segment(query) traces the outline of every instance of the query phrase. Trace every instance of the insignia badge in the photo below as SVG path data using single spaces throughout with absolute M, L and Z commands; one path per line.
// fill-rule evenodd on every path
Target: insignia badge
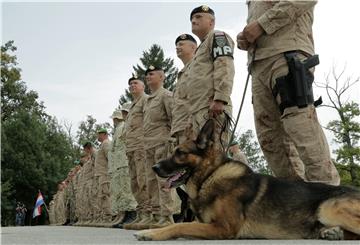
M 224 36 L 215 36 L 215 40 L 216 44 L 220 47 L 224 47 L 227 43 L 226 37 Z
M 179 37 L 183 40 L 187 38 L 187 35 L 185 34 L 183 34 Z
M 133 74 L 133 78 L 137 79 L 138 78 L 137 74 Z
M 209 9 L 209 7 L 205 5 L 202 5 L 202 10 L 207 12 Z
M 152 65 L 150 65 L 149 68 L 150 70 L 154 70 L 156 68 Z

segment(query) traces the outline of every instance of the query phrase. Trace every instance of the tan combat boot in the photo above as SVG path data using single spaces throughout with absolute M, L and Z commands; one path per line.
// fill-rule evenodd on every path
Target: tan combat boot
M 113 220 L 112 223 L 112 225 L 115 225 L 119 223 L 124 219 L 125 215 L 125 211 L 120 211 Z
M 87 219 L 83 219 L 78 222 L 77 223 L 78 226 L 85 226 L 85 224 L 89 221 Z
M 160 217 L 156 223 L 151 225 L 150 226 L 151 229 L 155 228 L 159 228 L 166 227 L 166 226 L 174 224 L 173 216 L 171 215 L 169 216 L 160 216 Z
M 103 218 L 101 225 L 101 227 L 111 228 L 113 224 L 114 219 L 118 217 L 115 216 L 114 218 L 113 216 L 108 214 L 109 215 L 104 215 Z
M 87 218 L 86 218 L 82 224 L 81 226 L 90 226 L 90 225 L 92 221 L 92 216 L 91 216 Z
M 159 216 L 158 215 L 154 215 L 150 213 L 150 215 L 148 212 L 147 216 L 148 214 L 147 218 L 141 221 L 136 225 L 132 228 L 135 230 L 140 230 L 149 229 L 151 225 L 155 224 L 159 220 L 155 219 Z
M 94 216 L 93 220 L 92 221 L 89 225 L 91 227 L 100 227 L 101 222 L 102 224 L 102 219 L 101 215 L 97 215 L 99 216 Z
M 80 220 L 79 218 L 77 222 L 72 225 L 74 226 L 83 226 L 81 225 L 85 222 L 81 219 Z
M 133 219 L 133 221 L 129 223 L 124 225 L 123 228 L 125 229 L 132 230 L 132 226 L 135 224 L 139 223 L 143 218 L 144 214 L 144 212 L 142 212 L 138 211 L 136 217 L 134 221 Z
M 142 213 L 141 214 L 141 218 L 138 222 L 134 222 L 130 224 L 124 225 L 124 229 L 138 230 L 142 229 L 146 229 L 146 227 L 149 227 L 149 224 L 152 222 L 153 218 L 152 214 L 147 212 L 145 213 L 146 212 Z M 144 226 L 145 228 L 143 228 Z

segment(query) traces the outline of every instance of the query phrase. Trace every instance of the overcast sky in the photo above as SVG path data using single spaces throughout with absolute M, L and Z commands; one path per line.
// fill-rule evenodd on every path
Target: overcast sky
M 138 63 L 143 51 L 155 43 L 163 48 L 166 56 L 174 58 L 177 67 L 181 69 L 182 63 L 176 56 L 174 42 L 177 36 L 183 33 L 191 33 L 189 15 L 192 9 L 203 4 L 209 5 L 216 12 L 216 29 L 223 30 L 230 34 L 235 40 L 237 34 L 245 26 L 247 11 L 245 1 L 230 2 L 220 1 L 197 2 L 193 1 L 173 2 L 164 1 L 160 2 L 110 2 L 104 3 L 88 2 L 39 2 L 35 3 L 9 1 L 2 4 L 2 44 L 9 40 L 14 40 L 18 49 L 16 53 L 22 73 L 22 77 L 30 89 L 37 91 L 49 114 L 57 117 L 59 121 L 71 122 L 75 131 L 80 121 L 85 119 L 86 115 L 92 115 L 100 122 L 111 122 L 109 117 L 117 106 L 119 97 L 123 94 L 132 71 L 132 66 Z M 314 31 L 316 52 L 320 55 L 320 64 L 316 70 L 316 81 L 324 81 L 324 76 L 334 64 L 340 68 L 347 66 L 347 76 L 358 77 L 360 73 L 359 65 L 360 53 L 360 34 L 358 25 L 360 21 L 359 4 L 357 0 L 329 1 L 322 0 L 316 5 Z M 235 117 L 240 103 L 246 77 L 246 54 L 236 49 L 235 54 L 236 73 L 232 97 Z M 253 112 L 250 99 L 251 91 L 249 87 L 245 106 L 239 122 L 241 130 L 254 129 Z M 337 118 L 335 113 L 325 108 L 320 108 L 318 112 L 322 125 Z M 352 89 L 348 95 L 349 99 L 360 103 L 359 85 Z M 324 91 L 315 88 L 316 96 L 326 96 Z M 326 133 L 329 138 L 331 133 Z

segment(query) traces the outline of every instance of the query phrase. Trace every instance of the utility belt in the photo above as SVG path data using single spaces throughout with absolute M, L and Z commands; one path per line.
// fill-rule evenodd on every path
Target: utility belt
M 272 92 L 275 99 L 279 94 L 281 102 L 279 106 L 279 109 L 282 115 L 284 110 L 289 107 L 297 106 L 300 108 L 306 107 L 310 104 L 314 104 L 315 108 L 322 103 L 322 99 L 320 96 L 318 100 L 314 101 L 313 93 L 312 84 L 314 80 L 314 76 L 310 69 L 315 66 L 319 64 L 319 59 L 318 55 L 313 55 L 302 62 L 296 55 L 300 53 L 296 51 L 289 51 L 284 53 L 285 58 L 290 72 L 286 75 L 278 78 L 276 78 L 276 82 Z

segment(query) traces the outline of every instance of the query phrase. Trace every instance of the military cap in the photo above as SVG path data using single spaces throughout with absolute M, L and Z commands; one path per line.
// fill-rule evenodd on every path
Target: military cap
M 130 86 L 130 82 L 134 80 L 138 80 L 139 79 L 137 75 L 136 74 L 132 74 L 132 76 L 133 77 L 129 78 L 128 83 Z
M 89 146 L 87 145 L 93 146 L 93 143 L 90 141 L 86 141 L 81 145 L 84 147 Z
M 124 119 L 122 115 L 121 111 L 117 110 L 115 110 L 112 115 L 111 117 L 112 119 L 116 118 L 122 120 Z
M 121 111 L 124 111 L 129 112 L 131 104 L 132 103 L 127 102 L 129 103 L 124 103 L 121 107 Z
M 180 41 L 188 40 L 194 42 L 196 45 L 197 43 L 197 42 L 193 36 L 189 34 L 181 34 L 180 37 L 179 35 L 175 41 L 175 45 Z
M 107 132 L 108 134 L 107 129 L 103 128 L 101 128 L 96 132 L 99 133 L 103 133 L 107 134 Z
M 154 71 L 160 71 L 158 70 L 163 71 L 163 69 L 159 67 L 151 65 L 150 65 L 145 72 L 145 74 L 146 76 L 149 72 Z
M 201 5 L 203 6 L 200 6 L 192 10 L 190 17 L 190 21 L 191 20 L 194 14 L 199 13 L 207 13 L 213 15 L 215 18 L 215 14 L 213 10 L 209 7 L 205 5 Z

